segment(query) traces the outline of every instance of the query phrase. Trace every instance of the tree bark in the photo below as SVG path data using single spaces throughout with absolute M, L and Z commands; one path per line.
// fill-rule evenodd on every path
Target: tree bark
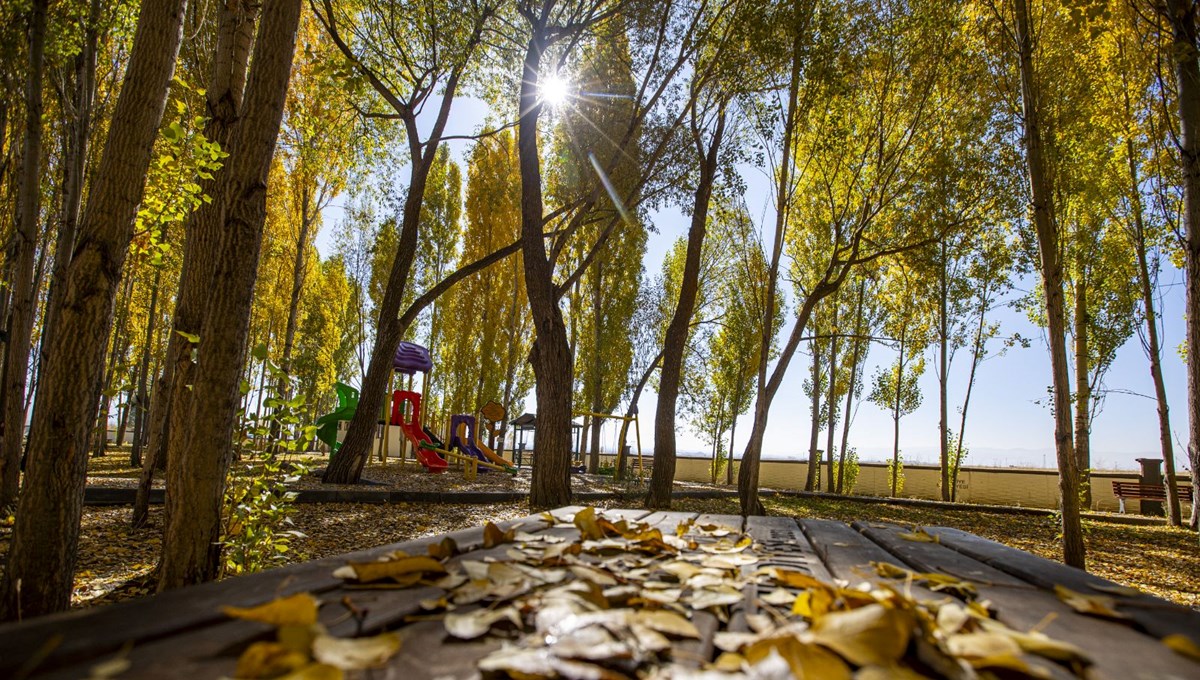
M 400 102 L 390 91 L 388 99 L 405 125 L 410 151 L 410 180 L 402 216 L 398 247 L 378 313 L 377 333 L 360 394 L 359 406 L 336 456 L 332 457 L 322 480 L 326 483 L 357 483 L 370 454 L 371 441 L 376 429 L 375 416 L 385 404 L 384 392 L 390 378 L 394 353 L 407 327 L 399 316 L 417 246 L 421 207 L 427 182 L 461 78 L 471 53 L 480 42 L 486 12 L 477 22 L 458 65 L 449 72 L 441 96 L 438 112 L 426 141 L 420 141 L 414 102 Z M 332 6 L 330 0 L 325 0 L 326 16 L 323 20 L 341 50 L 353 61 L 353 51 L 341 41 L 332 24 Z M 418 109 L 426 100 L 422 94 L 415 103 Z
M 894 428 L 894 439 L 891 478 L 891 496 L 896 497 L 898 493 L 900 462 L 899 438 L 901 413 L 901 399 L 903 391 L 904 370 L 906 365 L 905 354 L 905 344 L 907 328 L 906 323 L 900 335 L 899 354 L 895 383 L 895 396 L 892 415 Z
M 193 378 L 187 370 L 193 346 L 180 333 L 199 334 L 201 317 L 213 285 L 199 265 L 200 255 L 206 245 L 218 239 L 222 225 L 221 204 L 215 199 L 196 208 L 186 219 L 183 257 L 171 331 L 168 335 L 163 375 L 151 406 L 147 458 L 154 469 L 165 471 L 168 466 L 168 439 L 171 429 L 176 391 L 187 392 Z M 217 38 L 206 95 L 208 119 L 204 131 L 205 137 L 229 152 L 241 109 L 258 5 L 251 0 L 235 0 L 223 4 L 217 29 Z M 212 198 L 217 195 L 226 167 L 200 183 L 204 193 Z M 143 470 L 142 483 L 149 484 L 153 474 L 153 469 Z M 135 527 L 138 521 L 140 501 L 135 507 Z M 139 486 L 139 499 L 144 490 Z
M 859 282 L 855 316 L 854 338 L 851 361 L 848 374 L 849 382 L 843 416 L 843 427 L 839 457 L 839 462 L 836 486 L 836 493 L 841 495 L 844 491 L 844 474 L 848 444 L 848 437 L 852 412 L 852 407 L 857 385 L 858 366 L 860 359 L 861 338 L 863 331 L 863 306 L 866 285 L 864 280 Z
M 96 426 L 95 431 L 96 440 L 93 451 L 93 457 L 101 457 L 107 454 L 107 436 L 108 422 L 111 411 L 112 394 L 110 394 L 117 369 L 118 363 L 128 349 L 128 325 L 130 301 L 134 284 L 133 276 L 125 276 L 125 283 L 117 300 L 117 314 L 111 340 L 111 347 L 104 374 L 101 396 L 98 406 L 99 415 L 95 419 Z
M 939 440 L 940 462 L 940 481 L 941 499 L 948 502 L 951 498 L 950 481 L 950 468 L 948 414 L 949 329 L 948 306 L 948 265 L 947 245 L 944 239 L 940 245 L 939 276 L 939 308 L 938 313 L 939 335 L 939 354 L 938 373 L 939 395 Z
M 1084 568 L 1086 555 L 1079 515 L 1079 474 L 1073 449 L 1069 368 L 1065 340 L 1063 274 L 1057 226 L 1055 222 L 1052 187 L 1047 170 L 1040 120 L 1039 89 L 1035 76 L 1033 60 L 1034 38 L 1027 0 L 1014 0 L 1021 94 L 1025 127 L 1024 141 L 1032 199 L 1033 220 L 1038 242 L 1040 270 L 1046 307 L 1047 329 L 1053 374 L 1056 457 L 1058 464 L 1063 553 L 1063 561 L 1070 566 Z M 1200 200 L 1196 206 L 1200 218 Z
M 157 309 L 161 275 L 161 268 L 156 268 L 152 285 L 144 344 L 139 366 L 135 408 L 134 439 L 131 449 L 130 466 L 135 467 L 142 467 L 142 452 L 144 440 L 148 399 L 147 386 L 153 342 L 157 329 L 158 313 Z
M 812 357 L 811 374 L 812 387 L 810 397 L 810 409 L 811 413 L 809 453 L 806 475 L 805 491 L 814 491 L 819 490 L 819 475 L 820 453 L 817 448 L 819 440 L 819 434 L 821 415 L 821 404 L 822 376 L 820 362 L 820 352 L 817 346 L 817 342 L 815 338 L 811 344 L 811 353 Z
M 1175 481 L 1175 463 L 1166 390 L 1161 367 L 1161 348 L 1158 333 L 1158 319 L 1154 298 L 1154 280 L 1151 275 L 1138 167 L 1131 137 L 1126 141 L 1133 219 L 1133 239 L 1138 268 L 1138 282 L 1143 308 L 1145 329 L 1144 336 L 1144 345 L 1155 390 L 1161 450 L 1165 462 L 1168 522 L 1172 526 L 1181 526 L 1182 522 L 1179 496 Z
M 957 481 L 963 456 L 965 436 L 965 426 L 971 396 L 975 382 L 977 369 L 982 358 L 984 345 L 984 333 L 989 293 L 986 280 L 980 295 L 979 321 L 973 345 L 972 358 L 962 409 L 951 478 L 951 502 L 957 501 Z
M 768 394 L 767 368 L 770 360 L 770 349 L 775 332 L 774 323 L 777 289 L 791 189 L 791 167 L 801 69 L 804 57 L 802 48 L 803 40 L 799 3 L 795 4 L 797 14 L 791 51 L 792 61 L 788 88 L 779 177 L 776 189 L 776 220 L 769 274 L 765 293 L 764 318 L 758 362 L 758 376 L 752 430 L 739 466 L 738 485 L 740 509 L 743 516 L 766 514 L 758 495 L 759 466 L 762 442 L 772 395 Z
M 521 181 L 521 230 L 526 288 L 535 330 L 531 359 L 536 379 L 537 421 L 537 455 L 533 470 L 530 504 L 533 509 L 568 505 L 571 497 L 569 471 L 571 448 L 572 368 L 571 353 L 553 279 L 553 267 L 546 254 L 542 225 L 543 205 L 537 132 L 537 125 L 541 110 L 537 89 L 541 61 L 546 45 L 546 26 L 536 19 L 532 24 L 533 33 L 525 52 L 518 110 L 522 112 L 518 126 L 518 152 Z
M 826 409 L 827 416 L 826 459 L 825 486 L 828 493 L 834 493 L 834 434 L 836 418 L 836 404 L 838 337 L 836 330 L 839 326 L 837 316 L 838 308 L 835 303 L 834 312 L 834 322 L 833 326 L 835 330 L 830 339 L 830 353 L 828 367 L 828 389 Z
M 42 125 L 43 98 L 42 93 L 48 0 L 34 0 L 28 13 L 29 57 L 25 96 L 25 133 L 17 200 L 16 226 L 5 257 L 15 263 L 12 269 L 12 299 L 8 321 L 5 361 L 3 370 L 4 382 L 0 389 L 0 411 L 3 429 L 0 458 L 0 509 L 10 508 L 17 500 L 20 461 L 24 447 L 26 409 L 25 403 L 32 332 L 36 311 L 34 280 L 34 265 L 38 236 L 38 219 L 41 195 Z
M 670 508 L 676 463 L 676 425 L 677 403 L 684 362 L 684 356 L 698 292 L 701 260 L 713 187 L 718 173 L 718 161 L 726 124 L 725 104 L 718 105 L 714 129 L 707 150 L 703 145 L 699 130 L 693 130 L 697 152 L 701 159 L 700 175 L 694 195 L 694 206 L 689 228 L 684 268 L 679 287 L 679 298 L 665 335 L 654 430 L 654 464 L 645 504 L 649 508 Z
M 1075 286 L 1074 315 L 1075 345 L 1075 380 L 1076 384 L 1074 400 L 1075 420 L 1075 453 L 1077 469 L 1079 473 L 1080 503 L 1083 508 L 1091 508 L 1090 475 L 1090 415 L 1091 393 L 1090 384 L 1089 325 L 1087 310 L 1087 286 L 1083 272 L 1083 262 L 1078 262 Z
M 1179 148 L 1184 182 L 1184 238 L 1182 244 L 1185 258 L 1187 323 L 1186 334 L 1189 433 L 1188 456 L 1191 464 L 1194 498 L 1200 498 L 1200 390 L 1200 340 L 1200 316 L 1193 311 L 1200 309 L 1200 63 L 1197 58 L 1199 48 L 1197 18 L 1191 2 L 1183 0 L 1167 0 L 1166 5 L 1176 44 L 1172 54 L 1175 61 L 1181 136 Z M 1194 503 L 1189 524 L 1195 530 L 1200 524 L 1200 503 Z
M 63 304 L 56 310 L 43 347 L 45 372 L 38 394 L 42 404 L 31 425 L 25 493 L 21 498 L 3 582 L 0 618 L 13 619 L 64 610 L 68 608 L 77 551 L 87 460 L 86 440 L 99 396 L 104 353 L 111 324 L 114 297 L 130 241 L 157 130 L 161 120 L 181 38 L 185 0 L 144 0 L 141 6 L 129 62 L 79 232 L 79 243 L 68 269 Z
M 641 394 L 654 370 L 658 367 L 662 357 L 662 349 L 658 353 L 646 368 L 635 387 L 631 395 L 629 404 L 618 436 L 617 451 L 619 456 L 623 453 L 627 439 L 629 425 L 633 417 L 638 414 L 638 403 Z M 614 481 L 621 481 L 624 477 L 625 471 L 622 465 L 617 465 L 614 475 Z
M 602 413 L 606 406 L 603 401 L 603 368 L 601 350 L 603 318 L 602 320 L 604 259 L 602 255 L 596 259 L 591 279 L 592 287 L 593 331 L 592 382 L 591 409 L 593 413 Z M 589 473 L 594 474 L 598 473 L 600 454 L 600 440 L 602 420 L 593 416 L 591 423 L 588 469 Z
M 282 119 L 302 4 L 301 0 L 279 0 L 264 5 L 242 111 L 214 202 L 221 205 L 221 238 L 206 243 L 199 265 L 213 285 L 200 325 L 200 340 L 195 346 L 196 362 L 191 368 L 192 390 L 175 389 L 168 449 L 167 520 L 158 589 L 163 590 L 215 579 L 220 569 L 220 532 L 225 480 L 232 453 L 232 438 L 239 402 L 238 384 L 249 331 L 249 320 L 266 212 L 267 180 Z

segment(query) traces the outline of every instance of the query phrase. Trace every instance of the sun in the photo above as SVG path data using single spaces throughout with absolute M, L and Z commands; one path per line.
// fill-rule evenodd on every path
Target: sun
M 569 86 L 567 81 L 556 74 L 543 78 L 539 85 L 542 101 L 556 108 L 565 103 L 569 97 Z

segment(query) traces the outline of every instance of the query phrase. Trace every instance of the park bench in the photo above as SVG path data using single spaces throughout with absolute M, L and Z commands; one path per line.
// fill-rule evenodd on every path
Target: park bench
M 1166 484 L 1145 484 L 1133 482 L 1112 481 L 1113 493 L 1118 498 L 1121 514 L 1126 512 L 1125 500 L 1132 499 L 1166 502 Z M 1193 502 L 1193 488 L 1189 485 L 1177 485 L 1179 501 L 1189 503 Z
M 1052 639 L 1075 646 L 1092 664 L 1090 677 L 1200 677 L 1200 663 L 1167 648 L 1160 640 L 1174 636 L 1183 644 L 1200 645 L 1200 613 L 1115 584 L 1087 573 L 956 529 L 927 527 L 923 532 L 883 523 L 699 514 L 683 512 L 608 509 L 594 513 L 610 523 L 639 522 L 635 530 L 688 539 L 672 563 L 676 573 L 700 572 L 684 563 L 705 564 L 707 573 L 743 574 L 733 599 L 715 606 L 697 604 L 691 588 L 673 602 L 694 626 L 692 636 L 672 635 L 664 658 L 697 670 L 715 661 L 731 632 L 749 634 L 752 626 L 788 615 L 793 597 L 806 593 L 817 602 L 807 583 L 845 581 L 850 588 L 870 584 L 904 594 L 911 601 L 986 600 L 998 623 L 1016 632 L 1037 629 Z M 0 625 L 0 677 L 43 678 L 95 677 L 97 666 L 124 679 L 176 677 L 198 680 L 234 676 L 240 654 L 254 643 L 277 639 L 274 625 L 226 617 L 222 606 L 253 606 L 297 593 L 309 593 L 323 603 L 315 615 L 331 636 L 366 638 L 390 631 L 399 636 L 399 650 L 379 662 L 387 668 L 346 678 L 441 678 L 478 677 L 477 663 L 513 641 L 516 631 L 461 641 L 448 635 L 434 601 L 450 594 L 437 585 L 419 584 L 408 588 L 362 589 L 333 574 L 349 562 L 368 563 L 401 549 L 410 555 L 426 555 L 447 536 L 434 536 L 168 592 L 130 602 Z M 497 528 L 476 528 L 450 533 L 460 553 L 445 564 L 510 579 L 514 569 L 497 564 L 517 553 L 583 545 L 579 528 L 571 522 L 584 508 L 573 506 L 498 524 L 505 542 L 496 546 Z M 583 562 L 547 586 L 600 595 L 596 579 L 639 581 L 619 565 L 638 556 L 604 556 L 583 552 Z M 1084 615 L 1070 606 L 1061 593 L 1105 601 L 1123 620 Z M 1045 677 L 1076 677 L 1063 666 L 1022 653 L 1018 659 L 1053 671 Z M 481 601 L 457 608 L 458 615 L 489 608 Z M 650 606 L 649 615 L 673 616 L 671 607 Z M 944 590 L 946 582 L 967 583 L 967 588 Z M 913 642 L 911 654 L 919 653 L 924 642 Z M 780 569 L 794 577 L 780 581 Z

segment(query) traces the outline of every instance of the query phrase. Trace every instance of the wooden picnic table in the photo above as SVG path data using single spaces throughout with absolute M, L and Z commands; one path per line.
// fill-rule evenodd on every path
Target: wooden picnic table
M 168 592 L 126 603 L 64 613 L 0 627 L 0 678 L 88 678 L 97 664 L 107 663 L 119 678 L 232 678 L 241 652 L 253 641 L 274 639 L 274 626 L 225 616 L 222 606 L 251 606 L 296 593 L 308 592 L 320 599 L 319 620 L 333 636 L 350 637 L 397 631 L 401 649 L 379 669 L 351 672 L 346 677 L 389 678 L 478 677 L 477 660 L 500 648 L 503 641 L 494 635 L 463 642 L 449 637 L 440 616 L 422 610 L 422 604 L 447 593 L 434 585 L 386 589 L 358 589 L 332 573 L 341 566 L 376 560 L 397 550 L 421 556 L 444 540 L 444 534 Z M 699 546 L 719 540 L 699 527 L 725 526 L 754 540 L 747 553 L 758 560 L 743 571 L 774 567 L 861 589 L 864 583 L 901 589 L 914 599 L 949 597 L 945 592 L 933 593 L 922 580 L 897 582 L 881 574 L 880 563 L 919 573 L 932 572 L 972 584 L 978 600 L 989 602 L 996 620 L 1018 631 L 1040 630 L 1051 638 L 1075 645 L 1092 660 L 1089 678 L 1199 678 L 1200 663 L 1169 649 L 1160 640 L 1175 634 L 1200 646 L 1200 613 L 1148 595 L 1132 593 L 1098 577 L 956 529 L 927 527 L 915 535 L 906 528 L 880 523 L 714 515 L 628 510 L 597 510 L 600 517 L 642 523 L 673 535 L 680 523 Z M 761 598 L 771 587 L 748 582 L 737 605 L 689 612 L 699 638 L 674 641 L 669 656 L 698 669 L 718 656 L 713 637 L 717 631 L 750 631 L 754 618 L 770 608 Z M 497 528 L 569 543 L 580 540 L 580 531 L 568 523 L 582 507 L 553 510 L 554 525 L 538 515 L 500 523 Z M 509 543 L 485 549 L 483 527 L 449 533 L 461 552 L 448 562 L 502 560 L 516 545 Z M 1108 597 L 1123 621 L 1082 615 L 1054 594 L 1055 585 L 1102 598 Z M 1050 677 L 1071 677 L 1057 664 L 1040 663 Z

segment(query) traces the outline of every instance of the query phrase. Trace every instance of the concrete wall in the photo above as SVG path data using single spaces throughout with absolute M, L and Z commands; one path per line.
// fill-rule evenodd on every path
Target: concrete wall
M 963 467 L 959 473 L 957 497 L 959 502 L 1042 508 L 1057 508 L 1057 472 L 1051 469 Z M 784 490 L 799 490 L 804 488 L 807 472 L 807 462 L 764 460 L 760 467 L 760 487 Z M 900 495 L 904 497 L 940 500 L 940 472 L 936 466 L 906 465 L 904 469 L 904 485 Z M 1092 472 L 1092 510 L 1117 512 L 1119 504 L 1112 492 L 1112 480 L 1138 482 L 1137 472 Z M 890 496 L 890 480 L 885 463 L 860 463 L 860 469 L 853 495 Z M 702 482 L 710 482 L 710 459 L 681 458 L 677 461 L 676 480 Z M 734 479 L 738 472 L 738 462 L 734 461 Z M 1185 475 L 1178 483 L 1188 482 Z

